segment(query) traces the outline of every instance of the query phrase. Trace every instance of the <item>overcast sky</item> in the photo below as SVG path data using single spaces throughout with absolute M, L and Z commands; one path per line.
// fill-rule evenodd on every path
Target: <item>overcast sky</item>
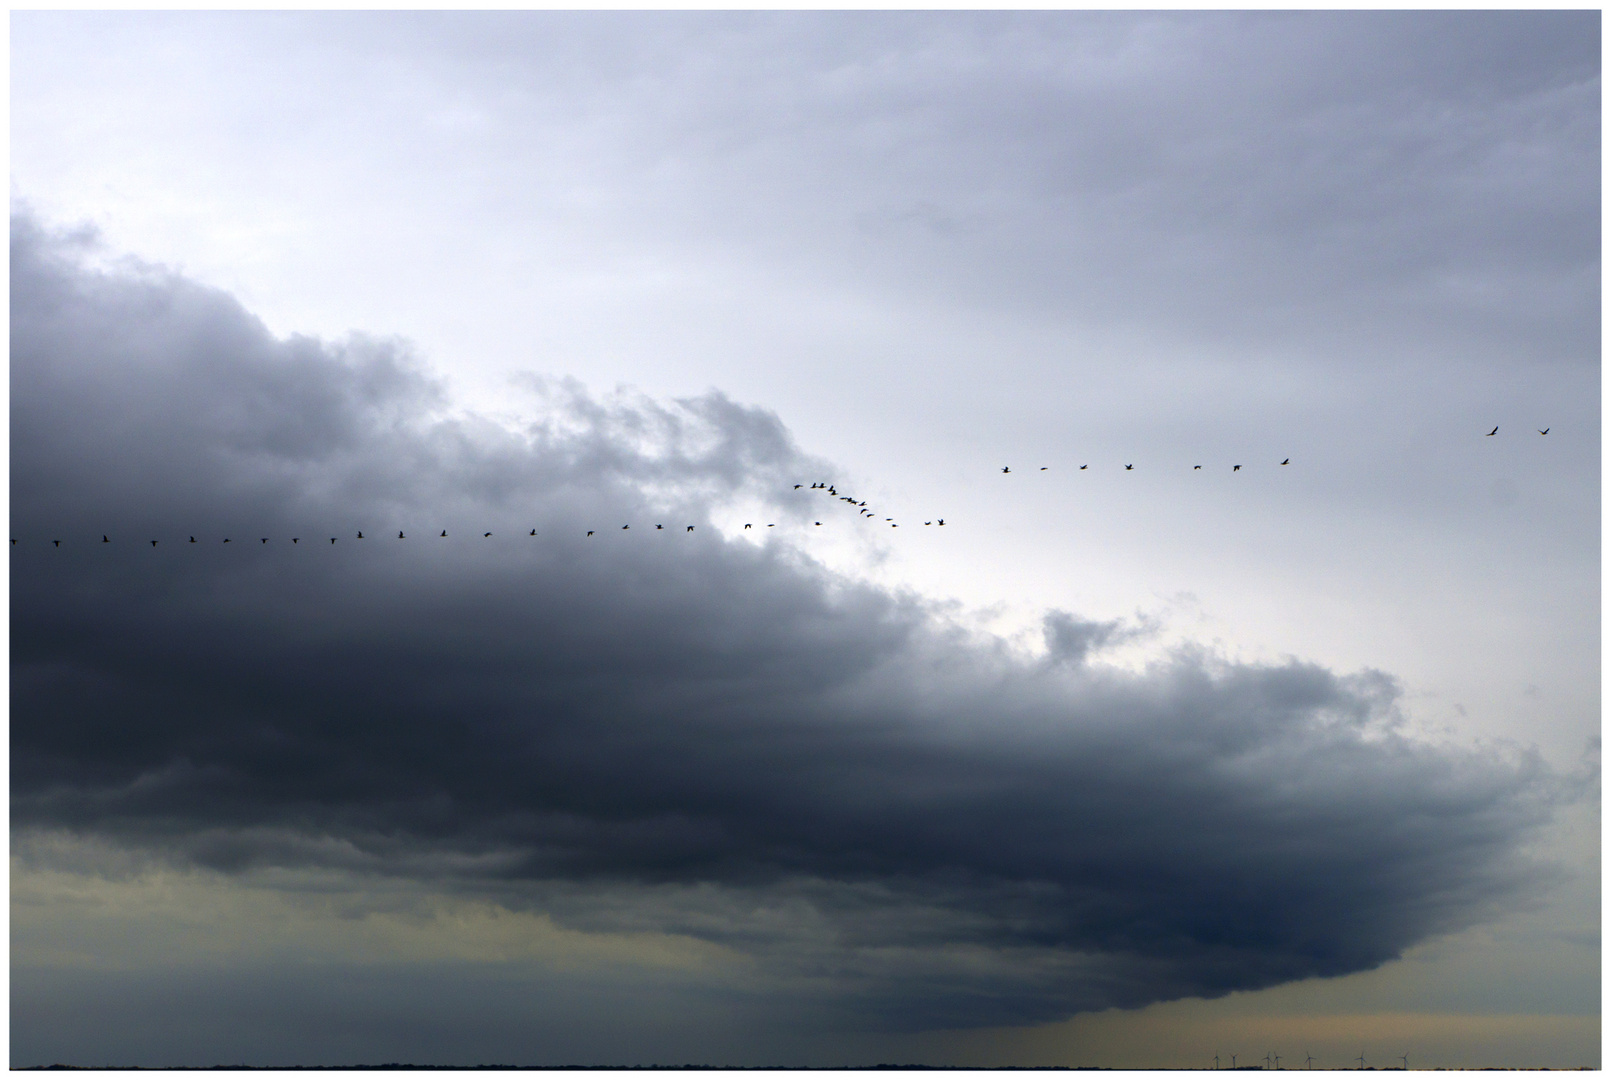
M 1209 1065 L 1214 1054 L 1425 1064 L 1599 1065 L 1599 14 L 1408 14 L 14 14 L 11 39 L 12 1063 L 845 1063 Z

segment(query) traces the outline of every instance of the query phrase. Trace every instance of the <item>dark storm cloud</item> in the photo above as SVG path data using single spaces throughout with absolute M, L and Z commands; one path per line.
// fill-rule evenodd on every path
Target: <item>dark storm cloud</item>
M 723 942 L 761 958 L 780 990 L 850 1007 L 865 1023 L 917 1027 L 1021 1022 L 1366 969 L 1515 897 L 1528 870 L 1516 853 L 1561 791 L 1533 754 L 1425 745 L 1397 728 L 1392 680 L 1301 663 L 1237 664 L 1186 648 L 1136 673 L 1094 660 L 1129 629 L 1056 612 L 1046 618 L 1047 660 L 1031 661 L 954 628 L 932 604 L 835 577 L 789 544 L 724 539 L 709 515 L 730 500 L 763 499 L 808 550 L 824 503 L 791 485 L 833 475 L 796 448 L 776 416 L 711 395 L 670 405 L 595 399 L 551 383 L 546 419 L 517 429 L 454 414 L 398 343 L 276 340 L 231 298 L 154 268 L 89 269 L 86 239 L 55 235 L 21 215 L 12 224 L 12 808 L 18 828 L 64 827 L 226 870 L 317 863 L 423 878 L 544 910 L 580 929 L 658 928 Z

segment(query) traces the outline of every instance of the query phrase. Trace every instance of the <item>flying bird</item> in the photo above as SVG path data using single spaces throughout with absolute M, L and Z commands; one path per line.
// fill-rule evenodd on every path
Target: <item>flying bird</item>
M 1004 474 L 1010 473 L 1010 468 L 1004 466 L 1001 471 Z
M 663 529 L 663 525 L 659 524 L 656 524 L 655 529 L 659 530 Z M 535 530 L 533 530 L 533 535 L 535 535 Z
M 535 536 L 537 535 L 537 531 L 535 529 L 531 529 L 529 536 Z
M 796 490 L 800 489 L 803 486 L 799 484 L 796 484 L 792 486 Z
M 1129 471 L 1133 470 L 1133 464 L 1126 464 L 1125 469 Z
M 1499 429 L 1497 424 L 1494 429 L 1487 434 L 1488 436 L 1492 436 L 1496 435 Z
M 298 543 L 299 539 L 300 538 L 296 538 L 294 536 L 292 540 L 293 544 Z
M 749 522 L 744 525 L 744 529 L 748 530 L 752 528 L 752 526 Z
M 590 530 L 585 534 L 589 537 L 593 536 L 594 535 L 594 531 Z
M 150 542 L 153 547 L 157 546 L 158 541 L 153 539 Z
M 54 546 L 60 547 L 59 546 L 61 541 L 59 540 L 53 540 L 52 542 Z
M 332 537 L 331 539 L 330 537 L 330 543 L 332 544 L 336 543 L 336 538 Z
M 265 544 L 268 542 L 268 538 L 261 538 L 260 543 Z
M 937 519 L 937 524 L 944 527 L 945 523 L 944 519 Z
M 484 534 L 484 538 L 488 538 L 492 535 L 491 532 L 485 532 Z
M 445 529 L 441 532 L 440 537 L 443 538 L 447 537 L 447 533 Z
M 229 538 L 224 538 L 222 542 L 227 543 L 231 542 Z M 400 535 L 401 538 L 401 532 L 399 535 Z
M 399 540 L 405 538 L 403 531 L 399 531 L 398 536 Z
M 625 530 L 629 529 L 629 525 L 623 525 L 621 529 Z
M 686 531 L 690 532 L 694 531 L 694 525 L 690 525 L 686 527 Z
M 360 539 L 364 538 L 362 533 L 360 530 L 357 534 L 356 538 Z
M 189 542 L 192 543 L 196 543 L 196 540 L 194 536 L 190 536 L 189 538 Z
M 1549 434 L 1550 428 L 1539 430 L 1539 434 L 1544 435 Z
M 822 523 L 819 521 L 817 521 L 813 523 L 817 526 L 821 526 Z
M 1233 468 L 1233 473 L 1234 471 L 1238 471 L 1240 470 L 1242 466 L 1238 465 L 1234 465 Z
M 927 526 L 932 524 L 932 521 L 925 521 L 923 525 Z
M 103 543 L 109 543 L 109 539 L 104 533 L 103 536 Z
M 1194 465 L 1194 470 L 1199 470 L 1203 467 L 1200 465 Z
M 1285 458 L 1280 464 L 1284 466 L 1290 464 L 1290 458 Z
M 1048 471 L 1048 467 L 1042 467 L 1041 466 L 1040 471 Z

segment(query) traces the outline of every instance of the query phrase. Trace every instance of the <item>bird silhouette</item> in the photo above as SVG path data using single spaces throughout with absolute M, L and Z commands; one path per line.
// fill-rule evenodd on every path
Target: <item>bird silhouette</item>
M 1290 458 L 1285 458 L 1279 465 L 1288 465 L 1290 462 Z
M 190 536 L 189 538 L 189 542 L 192 543 L 196 543 L 196 540 L 194 536 Z
M 335 544 L 337 539 L 333 537 L 329 539 L 331 544 Z
M 150 542 L 153 547 L 157 546 L 158 541 L 153 539 Z
M 1240 470 L 1242 466 L 1238 465 L 1233 465 L 1233 472 Z
M 1539 434 L 1544 435 L 1549 434 L 1550 428 L 1539 430 Z
M 1133 470 L 1133 464 L 1126 464 L 1125 469 L 1129 471 Z
M 800 489 L 803 486 L 799 484 L 796 484 L 792 486 L 796 490 Z
M 621 529 L 625 530 L 629 529 L 629 525 L 623 525 Z
M 357 534 L 356 538 L 360 539 L 364 538 L 362 533 L 360 530 Z
M 1200 465 L 1194 465 L 1194 470 L 1199 470 L 1203 467 Z
M 484 538 L 488 538 L 492 535 L 491 532 L 485 532 L 484 534 Z
M 657 523 L 655 527 L 657 531 L 663 529 L 663 525 Z M 532 534 L 535 534 L 535 530 L 534 533 Z
M 440 535 L 440 538 L 447 538 L 447 532 L 444 528 Z
M 53 540 L 52 542 L 54 546 L 59 547 L 61 540 Z
M 299 538 L 293 537 L 292 540 L 293 544 L 297 543 L 299 542 Z
M 946 525 L 944 519 L 937 519 L 937 525 L 942 526 Z
M 265 544 L 268 542 L 268 538 L 261 538 L 261 539 L 260 543 Z
M 1041 466 L 1040 471 L 1048 471 L 1048 467 L 1042 467 Z
M 822 523 L 820 521 L 816 521 L 815 523 L 814 521 L 814 525 L 819 526 L 821 526 Z
M 767 527 L 770 528 L 775 527 L 775 523 L 769 523 Z
M 1490 437 L 1496 435 L 1499 429 L 1497 424 L 1494 429 L 1486 434 Z
M 109 539 L 104 533 L 103 536 L 103 543 L 109 543 Z
M 1088 469 L 1088 465 L 1082 465 L 1079 467 L 1081 471 Z
M 926 526 L 930 525 L 933 523 L 930 521 L 925 521 L 924 524 Z
M 1010 473 L 1010 468 L 1004 466 L 1001 471 L 1004 474 Z
M 224 538 L 222 542 L 224 543 L 228 543 L 231 542 L 230 538 Z M 400 536 L 402 535 L 400 534 L 399 534 Z
M 695 527 L 692 525 L 688 525 L 686 528 L 686 532 L 693 532 Z
M 532 529 L 529 535 L 531 536 L 535 536 L 537 535 L 537 531 L 536 529 Z
M 748 530 L 752 528 L 752 526 L 749 522 L 744 525 L 744 529 Z
M 403 531 L 399 531 L 398 536 L 399 540 L 405 538 Z
M 589 537 L 593 536 L 594 535 L 594 531 L 590 530 L 585 534 Z

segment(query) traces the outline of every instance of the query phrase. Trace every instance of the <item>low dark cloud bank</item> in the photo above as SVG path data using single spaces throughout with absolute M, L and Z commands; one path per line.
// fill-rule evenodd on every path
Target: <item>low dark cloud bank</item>
M 768 498 L 783 531 L 823 504 L 798 501 L 791 484 L 833 475 L 795 447 L 777 417 L 712 394 L 675 404 L 596 400 L 565 384 L 550 385 L 547 419 L 520 429 L 457 416 L 396 342 L 277 340 L 231 298 L 151 267 L 89 268 L 90 238 L 50 232 L 23 214 L 12 222 L 12 805 L 14 828 L 63 828 L 216 868 L 332 863 L 542 907 L 572 927 L 682 931 L 752 952 L 780 980 L 880 1026 L 909 1028 L 1025 1022 L 1366 969 L 1517 898 L 1532 869 L 1517 854 L 1563 791 L 1535 755 L 1429 746 L 1396 727 L 1392 680 L 1304 664 L 1242 665 L 1186 649 L 1137 673 L 1101 664 L 1101 650 L 1131 630 L 1053 612 L 1038 660 L 965 634 L 929 602 L 838 579 L 787 543 L 726 540 L 707 517 L 725 499 Z

